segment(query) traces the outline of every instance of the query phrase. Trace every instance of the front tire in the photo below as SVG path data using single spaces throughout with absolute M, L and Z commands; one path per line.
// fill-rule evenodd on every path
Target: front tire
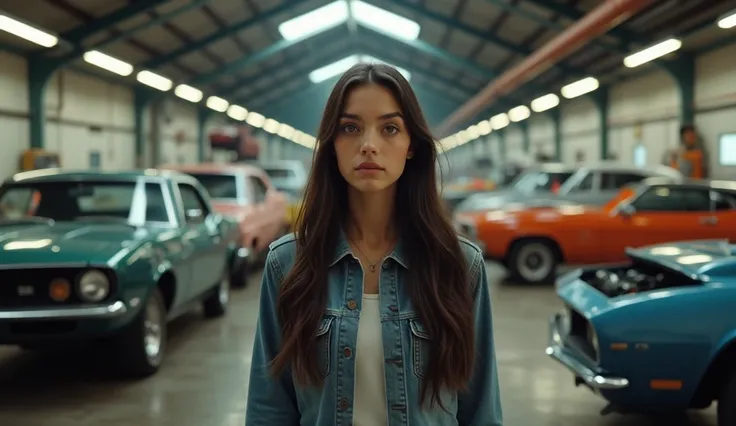
M 246 288 L 248 283 L 249 267 L 247 259 L 242 259 L 239 266 L 238 266 L 231 271 L 230 278 L 230 283 L 233 288 Z
M 208 318 L 213 318 L 223 316 L 226 312 L 229 301 L 230 293 L 230 278 L 225 274 L 215 292 L 204 300 L 203 305 L 204 315 Z
M 535 284 L 552 282 L 556 276 L 556 272 L 559 262 L 559 257 L 553 245 L 548 241 L 541 239 L 529 239 L 514 243 L 507 258 L 507 266 L 513 279 L 525 283 Z
M 146 377 L 154 374 L 159 370 L 165 354 L 167 334 L 166 308 L 160 291 L 157 287 L 151 294 L 142 310 L 133 322 L 113 343 L 118 360 L 118 364 L 125 375 L 136 377 Z
M 730 377 L 726 381 L 725 385 L 722 390 L 718 398 L 717 417 L 719 426 L 730 426 L 736 424 L 736 371 L 730 373 Z

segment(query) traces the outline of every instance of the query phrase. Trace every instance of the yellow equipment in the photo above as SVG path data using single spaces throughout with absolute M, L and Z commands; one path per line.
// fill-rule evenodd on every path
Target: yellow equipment
M 42 169 L 60 167 L 61 163 L 58 153 L 49 152 L 42 149 L 28 149 L 21 154 L 19 162 L 19 171 L 21 172 Z

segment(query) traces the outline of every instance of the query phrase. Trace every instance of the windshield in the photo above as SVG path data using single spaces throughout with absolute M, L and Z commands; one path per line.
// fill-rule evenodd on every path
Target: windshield
M 298 178 L 294 170 L 287 168 L 264 168 L 265 171 L 271 179 L 293 179 Z
M 205 187 L 211 198 L 221 200 L 237 200 L 240 198 L 238 188 L 236 176 L 225 174 L 190 173 L 189 174 L 194 177 Z
M 572 176 L 572 172 L 547 172 L 535 170 L 525 172 L 512 182 L 511 187 L 523 193 L 529 193 L 539 191 L 552 191 L 556 186 L 558 187 L 563 184 L 566 180 Z
M 0 220 L 24 220 L 36 218 L 44 218 L 56 221 L 82 221 L 109 220 L 122 222 L 137 226 L 147 223 L 171 223 L 161 183 L 148 183 L 140 180 L 127 182 L 115 182 L 103 181 L 20 183 L 9 184 L 0 188 Z

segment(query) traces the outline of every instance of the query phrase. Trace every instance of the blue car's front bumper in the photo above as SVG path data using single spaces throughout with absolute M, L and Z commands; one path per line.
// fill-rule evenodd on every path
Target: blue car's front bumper
M 584 364 L 580 355 L 576 354 L 575 350 L 565 345 L 563 334 L 560 325 L 560 315 L 556 314 L 550 319 L 549 334 L 549 342 L 546 350 L 546 354 L 559 362 L 571 371 L 579 382 L 584 384 L 596 392 L 603 390 L 615 390 L 627 388 L 629 385 L 629 380 L 625 378 L 611 376 L 600 374 Z

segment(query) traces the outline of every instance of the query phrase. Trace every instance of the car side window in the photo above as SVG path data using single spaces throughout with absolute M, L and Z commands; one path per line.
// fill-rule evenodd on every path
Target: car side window
M 636 173 L 624 172 L 603 172 L 601 175 L 601 190 L 617 190 L 622 188 L 627 185 L 639 182 L 646 178 L 644 175 Z
M 253 190 L 254 202 L 257 204 L 263 203 L 265 200 L 267 192 L 267 187 L 260 178 L 254 176 L 250 176 L 249 180 Z
M 713 202 L 714 210 L 718 211 L 731 210 L 736 210 L 736 195 L 730 193 L 718 191 L 711 191 L 711 197 Z
M 574 189 L 575 192 L 587 192 L 593 190 L 594 181 L 595 173 L 588 173 L 579 183 Z
M 653 211 L 710 211 L 710 195 L 708 189 L 688 188 L 651 187 L 631 204 L 638 212 Z
M 202 223 L 209 212 L 206 204 L 202 198 L 199 192 L 194 186 L 187 184 L 180 184 L 178 186 L 181 195 L 183 207 L 185 214 L 185 218 L 188 224 Z

